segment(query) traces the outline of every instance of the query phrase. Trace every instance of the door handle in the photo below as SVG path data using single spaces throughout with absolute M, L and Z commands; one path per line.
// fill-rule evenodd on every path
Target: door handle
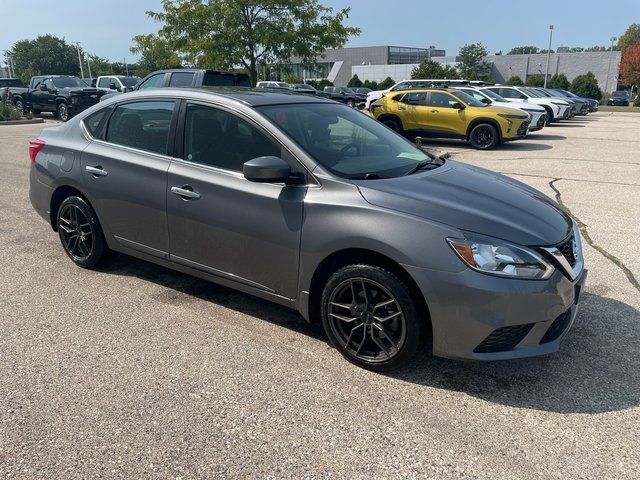
M 93 167 L 91 166 L 86 166 L 85 170 L 94 176 L 94 177 L 98 177 L 107 176 L 108 174 L 109 173 L 100 166 Z
M 192 187 L 188 185 L 185 185 L 181 187 L 172 186 L 170 192 L 180 197 L 185 201 L 194 200 L 201 198 L 200 194 L 194 191 Z
M 398 105 L 398 110 L 405 110 L 405 107 L 399 106 Z
M 439 110 L 435 109 L 430 110 L 431 113 L 439 113 Z

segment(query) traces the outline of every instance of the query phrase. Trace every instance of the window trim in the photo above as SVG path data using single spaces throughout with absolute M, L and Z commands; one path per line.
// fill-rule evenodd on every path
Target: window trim
M 184 142 L 186 123 L 186 110 L 189 103 L 222 110 L 239 117 L 249 123 L 262 133 L 271 141 L 280 147 L 281 154 L 281 158 L 289 164 L 293 168 L 292 161 L 296 165 L 305 176 L 306 182 L 299 185 L 286 185 L 290 187 L 309 187 L 320 186 L 320 183 L 312 173 L 283 142 L 278 139 L 270 132 L 247 114 L 230 106 L 212 101 L 201 99 L 183 98 L 179 100 L 181 104 L 177 118 L 176 133 L 174 138 L 173 153 L 172 160 L 193 166 L 197 166 L 217 173 L 230 174 L 236 177 L 246 179 L 242 172 L 237 171 L 191 161 L 184 158 Z

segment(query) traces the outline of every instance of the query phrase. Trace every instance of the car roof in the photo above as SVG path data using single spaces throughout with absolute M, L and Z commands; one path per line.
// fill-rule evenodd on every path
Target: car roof
M 143 98 L 151 96 L 168 96 L 206 100 L 214 98 L 236 101 L 253 107 L 270 105 L 324 103 L 336 104 L 334 101 L 320 97 L 297 94 L 293 91 L 275 90 L 267 90 L 258 88 L 240 87 L 206 86 L 201 87 L 190 87 L 150 89 L 114 96 L 114 100 L 130 100 L 136 97 Z

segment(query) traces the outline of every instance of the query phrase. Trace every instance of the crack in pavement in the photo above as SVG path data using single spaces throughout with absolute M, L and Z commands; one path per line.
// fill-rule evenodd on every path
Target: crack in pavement
M 511 175 L 528 177 L 550 179 L 554 179 L 554 181 L 562 180 L 567 181 L 579 182 L 612 185 L 623 186 L 636 187 L 640 187 L 640 184 L 627 183 L 623 182 L 619 182 L 596 180 L 592 180 L 572 178 L 548 176 L 536 174 L 528 174 L 515 172 L 503 171 L 499 171 L 499 173 L 507 175 Z
M 631 271 L 622 261 L 615 256 L 604 249 L 593 241 L 588 232 L 586 224 L 573 214 L 563 201 L 560 190 L 556 187 L 555 182 L 562 180 L 562 178 L 555 178 L 549 182 L 549 186 L 555 193 L 556 200 L 565 211 L 578 225 L 582 235 L 586 242 L 593 248 L 617 266 L 622 270 L 633 287 L 640 292 L 640 284 Z

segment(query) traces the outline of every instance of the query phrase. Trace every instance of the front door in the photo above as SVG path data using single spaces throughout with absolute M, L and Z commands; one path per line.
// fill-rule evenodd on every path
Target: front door
M 116 242 L 123 246 L 152 255 L 167 258 L 169 247 L 166 211 L 167 172 L 171 161 L 166 155 L 170 128 L 175 102 L 170 100 L 155 100 L 124 103 L 116 107 L 107 124 L 104 140 L 93 142 L 83 151 L 81 163 L 84 183 L 93 198 L 93 204 L 110 243 Z
M 438 134 L 445 136 L 460 137 L 466 134 L 467 121 L 464 109 L 457 109 L 452 107 L 456 102 L 461 103 L 458 99 L 446 92 L 437 92 L 435 91 L 430 93 L 428 120 L 430 127 Z
M 294 299 L 297 292 L 298 262 L 304 199 L 307 187 L 286 186 L 282 184 L 256 183 L 246 180 L 242 174 L 242 164 L 251 159 L 263 156 L 281 156 L 281 147 L 254 123 L 231 112 L 203 104 L 188 103 L 185 110 L 182 154 L 183 160 L 174 160 L 169 168 L 167 210 L 170 238 L 170 258 L 174 261 L 226 279 L 230 279 L 255 288 Z
M 427 119 L 427 111 L 426 103 L 427 93 L 423 92 L 410 92 L 402 96 L 398 105 L 398 109 L 401 114 L 404 130 L 411 131 L 417 133 L 428 130 Z

